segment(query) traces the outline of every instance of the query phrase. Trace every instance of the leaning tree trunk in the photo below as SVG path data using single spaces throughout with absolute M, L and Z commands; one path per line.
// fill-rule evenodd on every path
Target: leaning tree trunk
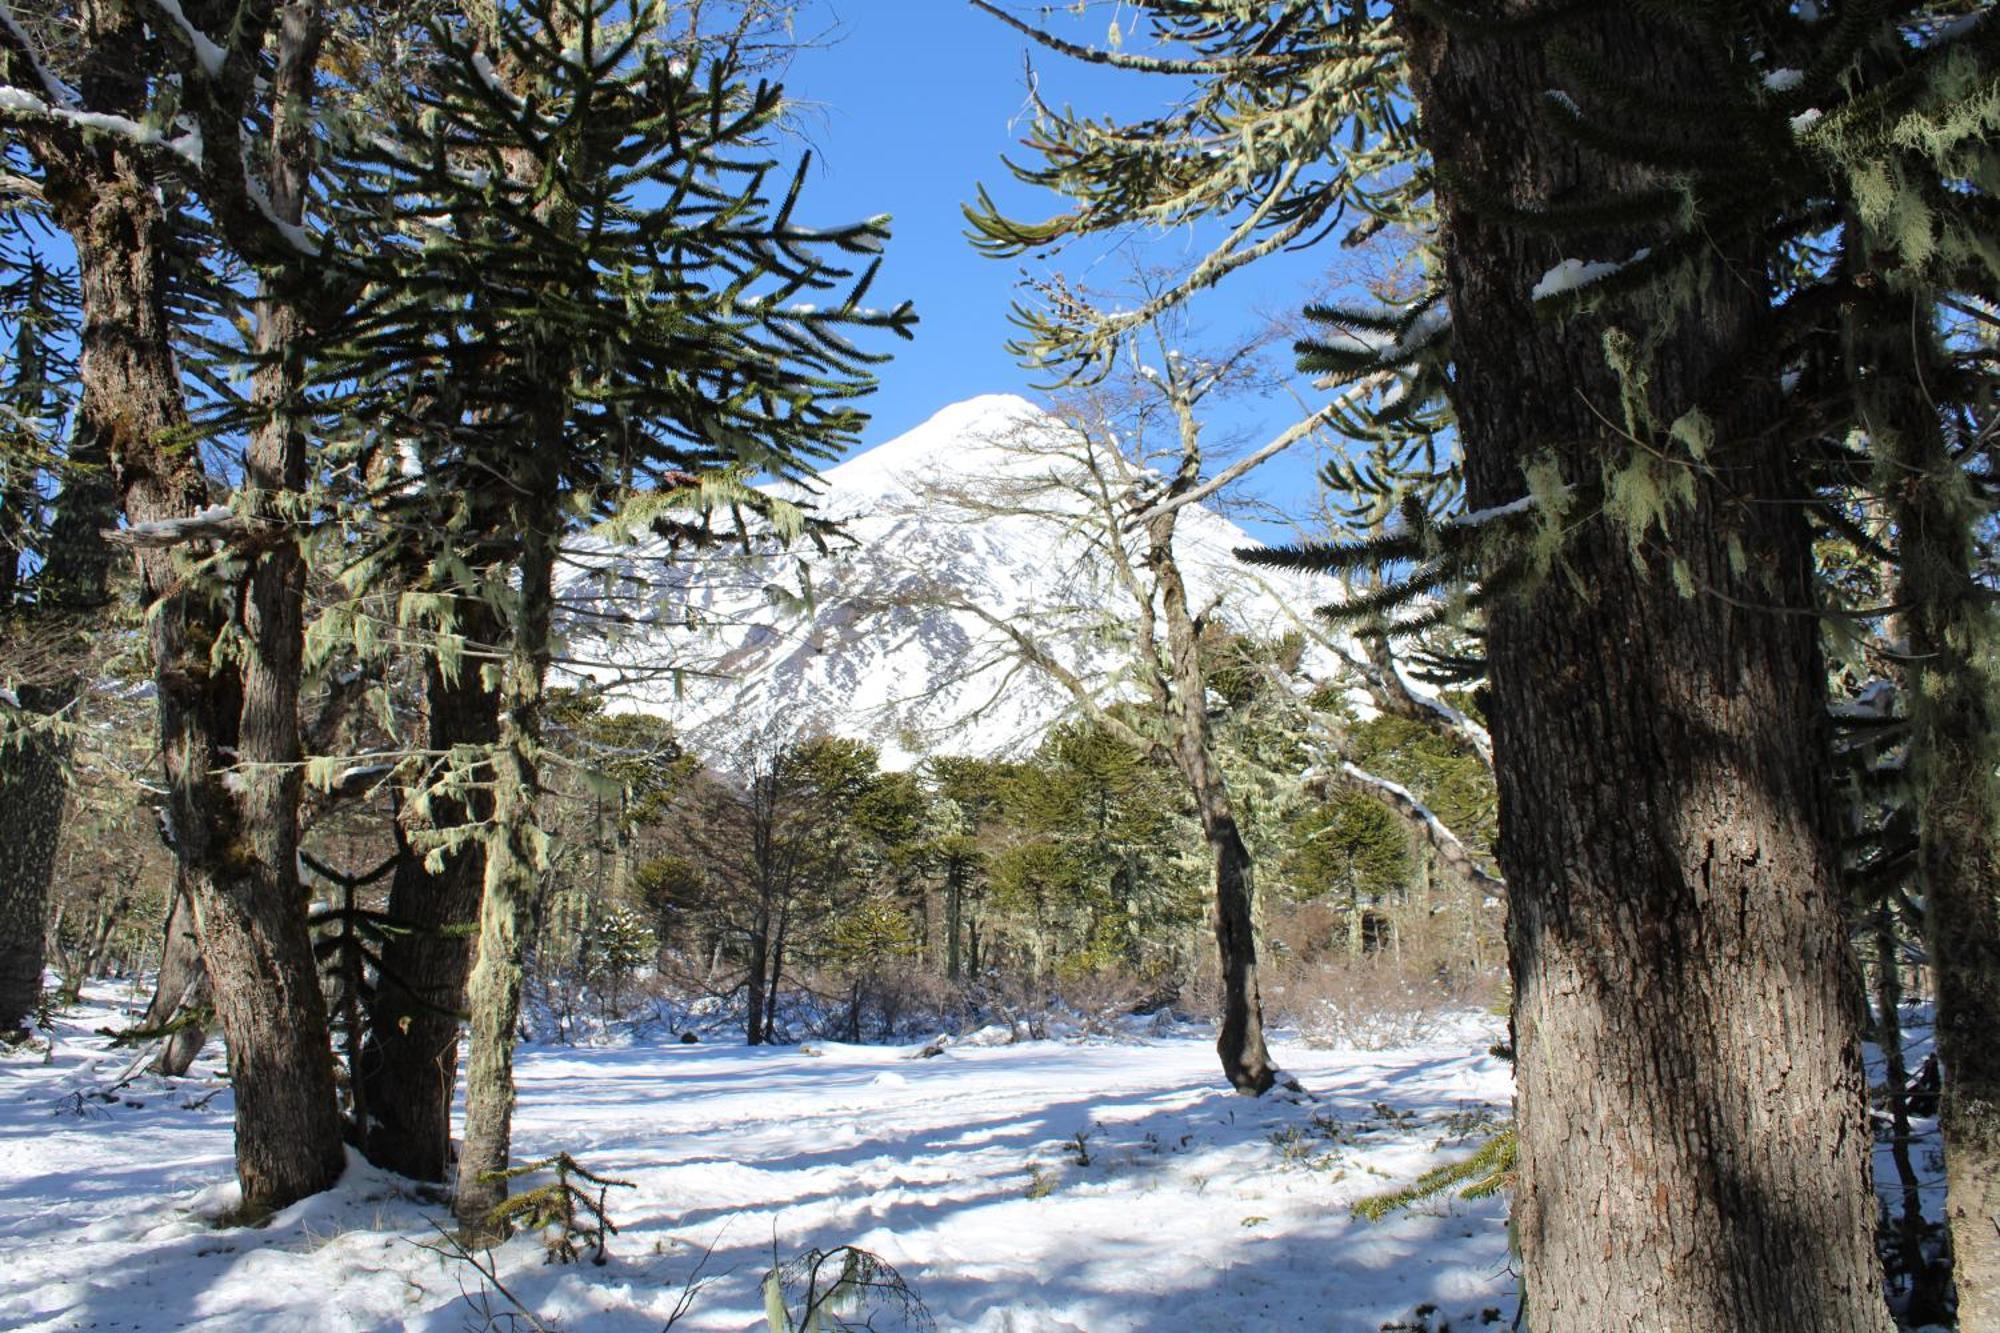
M 385 943 L 361 1061 L 362 1101 L 369 1113 L 364 1132 L 365 1153 L 373 1163 L 416 1180 L 444 1181 L 450 1170 L 450 1116 L 457 1075 L 460 1023 L 480 906 L 485 860 L 478 838 L 439 851 L 443 864 L 434 872 L 426 863 L 426 839 L 486 823 L 493 812 L 480 774 L 474 774 L 465 800 L 435 795 L 428 800 L 405 798 L 399 816 L 404 853 L 392 880 L 387 912 L 396 928 Z M 434 659 L 426 666 L 426 748 L 434 755 L 448 755 L 460 746 L 487 750 L 498 737 L 498 697 L 472 665 L 448 676 Z M 475 647 L 490 648 L 495 631 L 483 605 L 467 598 L 459 606 L 456 631 Z
M 1222 1058 L 1222 1072 L 1236 1091 L 1254 1096 L 1267 1092 L 1279 1073 L 1264 1045 L 1264 1000 L 1259 990 L 1256 951 L 1256 872 L 1208 736 L 1208 694 L 1200 660 L 1200 631 L 1188 613 L 1188 601 L 1177 570 L 1162 580 L 1174 674 L 1174 696 L 1181 712 L 1174 726 L 1174 761 L 1192 794 L 1212 863 L 1214 898 L 1210 904 L 1216 930 L 1216 954 L 1222 965 L 1222 1024 L 1216 1033 L 1216 1055 Z
M 1566 87 L 1537 34 L 1498 36 L 1439 26 L 1403 10 L 1423 135 L 1438 168 L 1458 410 L 1471 507 L 1496 506 L 1523 495 L 1527 467 L 1556 468 L 1572 490 L 1554 569 L 1491 605 L 1487 640 L 1500 820 L 1498 854 L 1509 888 L 1520 1161 L 1515 1205 L 1527 1325 L 1539 1332 L 1889 1329 L 1873 1235 L 1858 979 L 1846 938 L 1825 770 L 1826 728 L 1803 485 L 1792 462 L 1758 433 L 1779 408 L 1775 384 L 1747 379 L 1768 315 L 1755 242 L 1719 235 L 1677 292 L 1628 314 L 1627 343 L 1644 349 L 1643 380 L 1615 374 L 1616 316 L 1539 318 L 1529 292 L 1562 253 L 1548 238 L 1499 220 L 1493 202 L 1524 209 L 1656 184 L 1645 172 L 1584 151 L 1551 128 L 1546 90 Z M 1636 5 L 1574 9 L 1564 27 L 1606 83 L 1680 102 L 1710 95 L 1712 76 L 1687 30 Z M 1617 424 L 1628 420 L 1691 493 L 1644 533 L 1604 510 L 1605 473 L 1645 464 Z M 1666 438 L 1665 424 L 1698 407 L 1715 426 L 1707 464 Z M 1621 258 L 1655 237 L 1615 232 L 1565 239 L 1567 252 Z M 1521 18 L 1563 7 L 1548 1 L 1477 7 Z
M 1864 368 L 1863 414 L 1880 466 L 1886 511 L 1895 529 L 1900 573 L 1897 597 L 1909 649 L 1910 764 L 1919 840 L 1917 873 L 1926 901 L 1926 931 L 1937 990 L 1936 1043 L 1943 1074 L 1940 1125 L 1944 1140 L 1946 1206 L 1961 1329 L 2000 1328 L 2000 1033 L 2000 781 L 1996 781 L 1994 650 L 1999 642 L 1987 592 L 1976 580 L 1975 530 L 1986 514 L 1951 449 L 1929 395 L 1941 375 L 1927 302 L 1875 312 L 1854 344 L 1857 363 Z
M 1173 758 L 1193 796 L 1212 859 L 1212 917 L 1222 975 L 1223 1013 L 1216 1046 L 1226 1076 L 1237 1091 L 1258 1096 L 1272 1088 L 1277 1072 L 1264 1042 L 1256 941 L 1254 862 L 1239 828 L 1228 789 L 1215 755 L 1207 715 L 1207 687 L 1201 659 L 1200 630 L 1189 610 L 1186 589 L 1171 547 L 1178 512 L 1170 510 L 1149 523 L 1149 561 L 1158 585 L 1167 632 L 1175 716 L 1171 721 Z M 1198 461 L 1191 435 L 1184 443 L 1185 455 Z M 1182 482 L 1192 482 L 1196 468 L 1184 468 Z M 1192 418 L 1183 416 L 1184 431 L 1193 432 Z
M 159 970 L 154 995 L 139 1025 L 144 1030 L 165 1033 L 163 1042 L 150 1067 L 154 1073 L 176 1077 L 186 1074 L 206 1042 L 212 997 L 193 922 L 192 906 L 179 875 L 163 933 Z
M 1254 861 L 1237 822 L 1229 789 L 1217 757 L 1208 718 L 1208 690 L 1201 646 L 1202 626 L 1190 610 L 1187 591 L 1174 548 L 1180 498 L 1197 483 L 1202 465 L 1200 424 L 1195 411 L 1201 392 L 1190 388 L 1176 369 L 1163 381 L 1179 432 L 1179 467 L 1147 526 L 1146 563 L 1153 575 L 1167 637 L 1167 672 L 1155 678 L 1157 697 L 1166 710 L 1170 753 L 1194 800 L 1212 860 L 1212 917 L 1222 979 L 1223 1014 L 1216 1043 L 1224 1074 L 1238 1092 L 1259 1096 L 1273 1086 L 1277 1073 L 1264 1041 L 1256 943 Z M 1148 614 L 1142 641 L 1154 643 Z
M 67 794 L 67 740 L 49 729 L 75 697 L 73 688 L 21 684 L 14 690 L 21 707 L 0 706 L 16 716 L 6 719 L 19 733 L 0 738 L 0 1035 L 25 1030 L 40 1005 L 50 893 Z

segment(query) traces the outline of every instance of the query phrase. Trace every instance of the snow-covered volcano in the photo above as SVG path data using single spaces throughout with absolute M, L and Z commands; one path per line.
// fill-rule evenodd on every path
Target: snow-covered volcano
M 1033 748 L 1049 725 L 1074 711 L 1072 694 L 1031 658 L 1044 655 L 1104 696 L 1123 691 L 1139 603 L 1087 516 L 1095 503 L 1123 504 L 1156 479 L 1141 471 L 1089 464 L 1078 436 L 1025 398 L 990 394 L 949 406 L 915 429 L 827 471 L 813 494 L 787 493 L 842 524 L 847 537 L 824 555 L 803 543 L 779 555 L 669 555 L 659 542 L 581 552 L 567 595 L 636 625 L 604 642 L 580 622 L 573 652 L 591 675 L 611 682 L 622 705 L 667 716 L 696 751 L 718 767 L 735 768 L 756 748 L 818 731 L 869 740 L 889 766 L 908 766 L 926 754 L 1020 755 Z M 1273 637 L 1295 626 L 1332 594 L 1326 582 L 1245 567 L 1230 553 L 1255 541 L 1208 509 L 1190 505 L 1180 516 L 1176 545 L 1194 606 L 1233 627 Z

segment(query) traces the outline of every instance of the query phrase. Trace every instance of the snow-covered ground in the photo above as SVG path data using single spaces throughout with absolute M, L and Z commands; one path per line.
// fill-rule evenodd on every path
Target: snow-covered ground
M 858 1244 L 895 1264 L 944 1330 L 1157 1330 L 1467 1328 L 1512 1320 L 1514 1299 L 1500 1203 L 1443 1202 L 1375 1225 L 1350 1218 L 1348 1207 L 1479 1141 L 1510 1095 L 1508 1067 L 1486 1053 L 1498 1022 L 1469 1016 L 1422 1045 L 1391 1051 L 1331 1053 L 1279 1042 L 1276 1053 L 1309 1095 L 1248 1100 L 1221 1089 L 1210 1044 L 1198 1036 L 954 1046 L 929 1059 L 906 1047 L 745 1048 L 720 1044 L 526 1048 L 521 1055 L 516 1157 L 568 1151 L 594 1171 L 635 1183 L 608 1200 L 619 1229 L 605 1266 L 544 1264 L 539 1239 L 520 1236 L 493 1254 L 499 1281 L 547 1327 L 610 1333 L 662 1329 L 697 1269 L 699 1288 L 677 1329 L 762 1329 L 762 1275 L 808 1248 Z M 444 1210 L 356 1159 L 339 1188 L 284 1211 L 261 1228 L 217 1227 L 231 1201 L 230 1100 L 213 1045 L 187 1080 L 140 1077 L 103 1099 L 131 1061 L 92 1032 L 126 1020 L 106 992 L 60 1022 L 51 1061 L 15 1053 L 0 1068 L 0 1329 L 338 1330 L 507 1328 L 512 1307 L 464 1262 L 438 1252 Z

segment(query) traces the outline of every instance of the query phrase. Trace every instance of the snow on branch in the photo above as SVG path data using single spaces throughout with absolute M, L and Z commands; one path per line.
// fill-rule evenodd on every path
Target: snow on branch
M 76 107 L 79 100 L 75 91 L 53 75 L 42 62 L 34 45 L 20 25 L 10 6 L 0 0 L 0 20 L 15 50 L 31 68 L 45 93 L 54 105 L 69 108 Z
M 191 515 L 133 523 L 124 528 L 102 530 L 101 534 L 106 540 L 135 549 L 160 549 L 200 540 L 238 541 L 251 536 L 267 525 L 254 526 L 227 505 L 212 505 Z
M 1591 286 L 1651 257 L 1651 247 L 1641 247 L 1623 262 L 1593 261 L 1565 258 L 1544 273 L 1531 289 L 1530 296 L 1533 301 L 1542 301 Z
M 55 124 L 83 131 L 111 134 L 142 148 L 162 149 L 189 165 L 199 168 L 202 157 L 198 137 L 169 139 L 162 131 L 120 115 L 87 111 L 64 105 L 54 105 L 22 89 L 0 85 L 0 121 L 11 119 L 30 123 Z
M 1339 766 L 1339 773 L 1349 784 L 1361 787 L 1380 797 L 1408 822 L 1416 826 L 1444 864 L 1467 882 L 1496 896 L 1504 896 L 1506 884 L 1479 866 L 1466 846 L 1448 826 L 1404 786 L 1343 760 Z M 1317 775 L 1308 774 L 1308 782 Z
M 156 7 L 165 14 L 189 45 L 202 72 L 211 79 L 220 78 L 228 53 L 204 34 L 191 22 L 177 0 L 152 0 Z

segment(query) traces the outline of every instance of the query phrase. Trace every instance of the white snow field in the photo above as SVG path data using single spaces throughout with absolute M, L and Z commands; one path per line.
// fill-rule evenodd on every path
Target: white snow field
M 1309 1095 L 1246 1100 L 1221 1088 L 1210 1043 L 1199 1036 L 955 1045 L 931 1059 L 908 1047 L 745 1048 L 720 1042 L 522 1049 L 516 1158 L 569 1151 L 591 1170 L 635 1183 L 608 1201 L 618 1227 L 604 1266 L 545 1264 L 540 1238 L 521 1235 L 492 1253 L 499 1280 L 546 1328 L 621 1333 L 663 1329 L 696 1269 L 700 1286 L 676 1329 L 763 1329 L 762 1275 L 807 1248 L 857 1244 L 889 1260 L 913 1286 L 941 1330 L 1153 1330 L 1473 1328 L 1512 1320 L 1513 1292 L 1500 1202 L 1440 1202 L 1375 1225 L 1350 1218 L 1348 1206 L 1477 1143 L 1510 1094 L 1508 1066 L 1486 1054 L 1498 1022 L 1467 1016 L 1419 1046 L 1381 1052 L 1319 1051 L 1280 1041 L 1276 1052 Z M 215 1225 L 233 1201 L 229 1099 L 213 1044 L 188 1079 L 121 1079 L 132 1056 L 108 1049 L 93 1028 L 129 1021 L 103 993 L 58 1024 L 52 1060 L 13 1054 L 0 1067 L 0 1328 L 39 1330 L 320 1330 L 532 1328 L 464 1262 L 436 1251 L 446 1210 L 356 1158 L 338 1189 L 283 1211 L 259 1229 Z

